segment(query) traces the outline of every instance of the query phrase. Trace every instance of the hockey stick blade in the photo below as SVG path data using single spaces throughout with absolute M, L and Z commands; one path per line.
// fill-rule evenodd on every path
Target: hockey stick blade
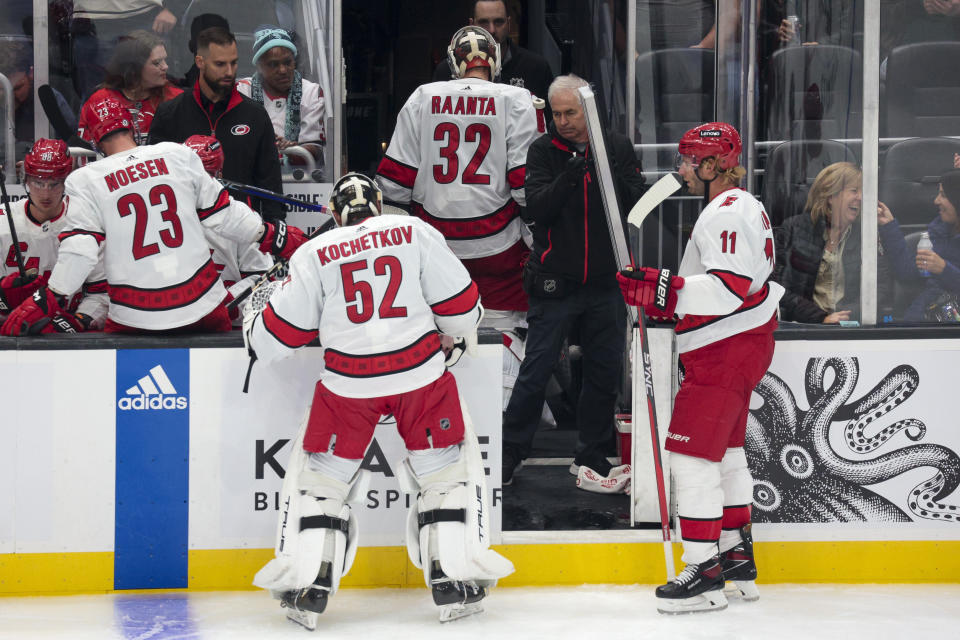
M 638 201 L 629 212 L 627 220 L 631 224 L 638 228 L 640 228 L 645 218 L 651 212 L 661 203 L 681 188 L 681 184 L 676 178 L 673 173 L 668 173 L 659 179 Z

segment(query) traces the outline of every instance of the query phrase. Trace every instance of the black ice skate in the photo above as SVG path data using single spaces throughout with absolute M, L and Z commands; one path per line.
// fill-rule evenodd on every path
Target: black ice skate
M 655 594 L 657 598 L 657 609 L 659 613 L 675 614 L 714 610 L 721 610 L 727 608 L 727 600 L 723 592 L 724 583 L 719 555 L 699 564 L 688 564 L 674 580 L 657 588 Z
M 287 608 L 287 618 L 296 623 L 312 631 L 316 629 L 319 614 L 323 613 L 328 603 L 330 582 L 328 568 L 330 563 L 323 563 L 320 573 L 315 583 L 309 587 L 303 589 L 287 591 L 281 595 L 281 607 Z
M 478 613 L 482 612 L 483 608 L 480 602 L 487 594 L 486 588 L 478 586 L 474 581 L 458 581 L 450 579 L 443 573 L 438 561 L 433 561 L 431 572 L 431 589 L 434 602 L 440 609 L 440 623 L 447 622 Z
M 723 576 L 724 580 L 731 581 L 735 584 L 735 591 L 730 589 L 730 593 L 738 593 L 744 601 L 755 601 L 759 599 L 759 593 L 755 583 L 757 575 L 757 569 L 754 560 L 752 532 L 752 525 L 749 523 L 740 528 L 741 543 L 721 554 Z

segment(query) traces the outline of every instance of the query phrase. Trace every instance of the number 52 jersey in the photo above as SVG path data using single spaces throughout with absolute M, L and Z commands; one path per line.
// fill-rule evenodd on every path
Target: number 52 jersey
M 250 329 L 250 343 L 260 360 L 271 361 L 284 357 L 317 337 L 325 348 L 323 371 L 318 373 L 325 386 L 338 395 L 357 398 L 381 397 L 411 391 L 437 380 L 445 370 L 437 329 L 450 336 L 464 336 L 475 329 L 481 314 L 476 285 L 436 230 L 416 218 L 389 214 L 370 218 L 359 224 L 331 230 L 301 246 L 289 262 L 289 274 Z

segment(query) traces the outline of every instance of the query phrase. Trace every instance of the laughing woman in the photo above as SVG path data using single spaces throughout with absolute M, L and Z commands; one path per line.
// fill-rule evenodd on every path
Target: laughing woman
M 809 192 L 804 212 L 787 220 L 776 232 L 776 265 L 772 277 L 787 289 L 780 303 L 782 320 L 810 323 L 836 323 L 847 320 L 859 320 L 861 245 L 859 222 L 862 200 L 862 175 L 859 168 L 848 162 L 830 164 L 818 174 Z M 885 289 L 890 287 L 882 255 L 878 261 L 878 282 Z M 878 300 L 890 300 L 890 291 L 880 291 Z

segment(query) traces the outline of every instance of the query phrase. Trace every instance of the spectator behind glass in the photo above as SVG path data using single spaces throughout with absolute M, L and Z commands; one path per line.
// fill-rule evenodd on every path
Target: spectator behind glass
M 848 162 L 838 162 L 828 166 L 817 175 L 808 195 L 804 212 L 787 220 L 776 231 L 776 265 L 772 277 L 787 290 L 780 302 L 782 320 L 810 323 L 834 323 L 859 318 L 861 247 L 859 221 L 862 199 L 862 175 L 860 169 Z M 881 290 L 878 300 L 892 300 L 885 259 L 878 260 L 878 282 Z
M 135 30 L 147 28 L 159 35 L 167 35 L 177 23 L 177 15 L 181 15 L 189 0 L 74 0 L 70 31 L 73 41 L 73 57 L 75 66 L 74 83 L 77 92 L 84 101 L 103 80 L 106 66 L 114 47 L 123 36 Z
M 501 64 L 500 75 L 495 81 L 526 88 L 536 97 L 544 99 L 554 75 L 544 57 L 519 46 L 510 39 L 511 21 L 505 2 L 501 0 L 476 0 L 473 4 L 472 15 L 469 19 L 469 24 L 478 26 L 488 31 L 501 46 Z M 447 61 L 442 61 L 435 69 L 433 81 L 451 80 L 452 72 Z
M 918 250 L 915 254 L 909 250 L 901 231 L 889 208 L 881 204 L 878 216 L 878 235 L 890 262 L 894 275 L 899 282 L 919 292 L 906 309 L 904 319 L 911 322 L 924 321 L 943 321 L 944 308 L 952 304 L 955 310 L 960 294 L 960 218 L 957 213 L 960 202 L 960 171 L 952 170 L 942 175 L 938 194 L 934 201 L 940 214 L 928 225 L 927 230 L 933 245 L 933 250 Z M 920 275 L 923 270 L 929 272 L 929 276 Z
M 238 83 L 239 92 L 264 105 L 272 122 L 278 148 L 282 150 L 295 145 L 303 146 L 317 159 L 321 159 L 325 140 L 324 118 L 325 110 L 324 92 L 319 85 L 303 78 L 296 68 L 296 58 L 298 51 L 289 33 L 279 27 L 267 26 L 255 32 L 253 62 L 259 71 L 251 78 L 241 79 Z
M 4 74 L 11 83 L 13 89 L 14 113 L 14 125 L 16 145 L 16 159 L 21 160 L 31 147 L 34 134 L 34 104 L 32 50 L 25 42 L 10 42 L 0 47 L 0 73 Z M 54 88 L 53 92 L 60 110 L 71 129 L 75 129 L 77 124 L 76 117 L 68 102 L 61 93 Z
M 120 40 L 107 66 L 105 79 L 102 87 L 92 94 L 81 109 L 78 134 L 85 139 L 93 143 L 93 137 L 89 130 L 90 123 L 98 120 L 91 107 L 106 98 L 113 98 L 130 112 L 133 124 L 134 139 L 138 145 L 146 144 L 148 133 L 157 109 L 161 103 L 182 93 L 182 89 L 172 86 L 167 77 L 167 53 L 162 39 L 150 31 L 137 30 Z

